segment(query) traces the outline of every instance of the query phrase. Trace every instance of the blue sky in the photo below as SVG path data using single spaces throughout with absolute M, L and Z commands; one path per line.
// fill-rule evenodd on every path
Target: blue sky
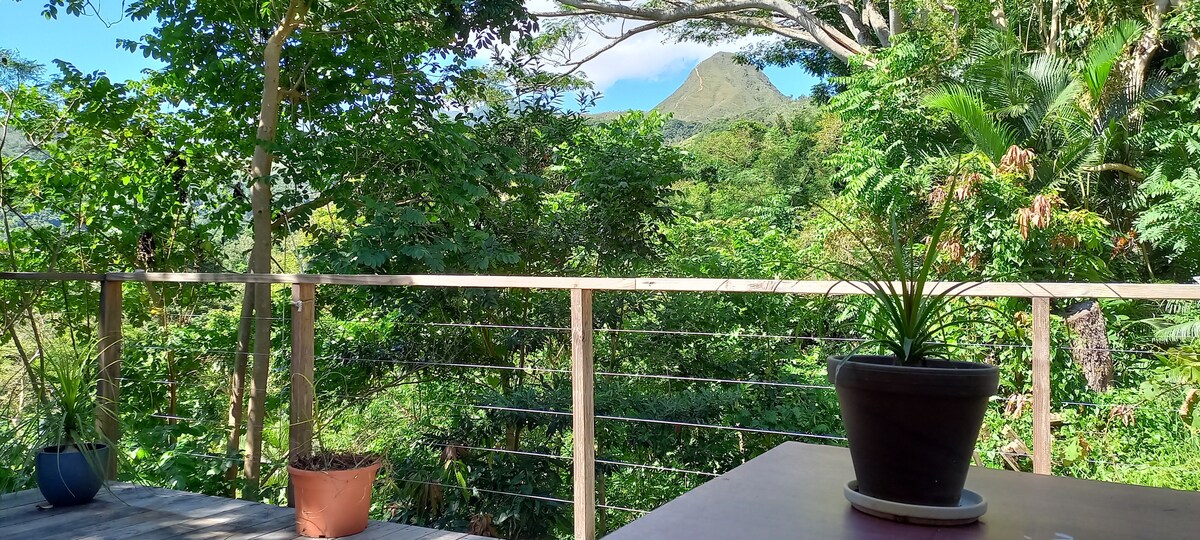
M 60 59 L 71 63 L 84 72 L 105 71 L 114 79 L 123 80 L 140 77 L 141 69 L 158 67 L 157 63 L 140 55 L 116 48 L 117 38 L 136 39 L 152 30 L 154 24 L 150 21 L 121 20 L 109 27 L 96 17 L 72 17 L 61 11 L 58 20 L 47 20 L 40 15 L 44 2 L 40 0 L 26 0 L 18 2 L 11 0 L 0 0 L 0 48 L 14 49 L 23 57 L 44 64 L 49 74 L 55 73 L 53 60 Z M 102 17 L 111 21 L 120 18 L 119 2 L 99 2 Z
M 118 21 L 108 26 L 95 16 L 78 18 L 61 14 L 58 20 L 46 20 L 41 16 L 43 0 L 0 0 L 0 48 L 14 49 L 23 57 L 46 65 L 49 72 L 54 73 L 53 60 L 61 59 L 71 63 L 84 72 L 103 71 L 116 80 L 138 78 L 142 70 L 157 68 L 158 62 L 115 47 L 117 38 L 136 39 L 152 30 L 152 21 L 120 20 L 119 2 L 99 2 L 102 17 L 109 22 Z M 679 86 L 697 63 L 718 50 L 737 51 L 737 44 L 714 47 L 695 44 L 667 44 L 648 32 L 644 40 L 622 44 L 585 66 L 584 71 L 591 74 L 603 96 L 594 112 L 631 109 L 649 109 L 665 98 Z M 765 73 L 784 94 L 796 97 L 807 94 L 816 79 L 801 68 L 768 68 Z

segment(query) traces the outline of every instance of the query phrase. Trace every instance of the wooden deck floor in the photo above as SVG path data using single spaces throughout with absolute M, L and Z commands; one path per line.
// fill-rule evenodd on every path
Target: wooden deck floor
M 114 483 L 110 493 L 104 491 L 91 503 L 77 507 L 43 508 L 45 501 L 36 489 L 0 496 L 0 538 L 26 538 L 38 540 L 198 539 L 285 540 L 300 538 L 295 532 L 294 509 L 171 490 Z M 356 540 L 488 540 L 482 537 L 392 523 L 372 521 L 365 532 L 345 538 Z

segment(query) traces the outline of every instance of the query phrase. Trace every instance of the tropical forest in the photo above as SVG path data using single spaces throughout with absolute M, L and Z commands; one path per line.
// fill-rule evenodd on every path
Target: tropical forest
M 91 279 L 5 279 L 20 272 L 72 276 L 170 273 L 761 279 L 838 282 L 882 258 L 928 252 L 930 280 L 985 283 L 1200 284 L 1200 3 L 1196 0 L 668 0 L 226 0 L 0 0 L 0 20 L 28 12 L 57 25 L 110 13 L 153 30 L 109 45 L 155 66 L 128 80 L 77 67 L 69 56 L 45 63 L 0 36 L 0 485 L 0 494 L 34 488 L 35 432 L 58 358 L 96 356 L 104 285 Z M 313 447 L 383 456 L 371 518 L 506 539 L 572 538 L 572 299 L 563 289 L 318 285 L 315 296 Z M 880 352 L 865 327 L 877 315 L 864 295 L 598 290 L 593 300 L 596 530 L 600 537 L 787 441 L 846 446 L 846 431 L 825 366 L 830 355 Z M 294 297 L 288 284 L 133 281 L 123 286 L 118 445 L 119 481 L 276 504 L 287 502 Z M 1165 298 L 1087 297 L 1050 302 L 1049 469 L 1055 476 L 1200 491 L 1200 302 Z M 989 400 L 972 461 L 985 468 L 1034 471 L 1034 307 L 1029 297 L 968 295 L 947 304 L 968 311 L 972 322 L 940 325 L 934 337 L 955 358 L 999 367 L 999 389 Z M 652 30 L 663 42 L 719 48 L 654 108 L 596 111 L 605 96 L 588 73 L 595 60 Z M 801 95 L 784 95 L 763 72 L 782 67 L 805 72 L 816 82 Z

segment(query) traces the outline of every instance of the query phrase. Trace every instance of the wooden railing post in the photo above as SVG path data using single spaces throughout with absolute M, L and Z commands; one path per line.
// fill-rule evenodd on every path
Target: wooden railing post
M 594 399 L 592 289 L 571 289 L 571 328 L 573 417 L 574 515 L 574 539 L 579 540 L 593 540 L 596 533 L 595 478 Z
M 315 315 L 315 284 L 292 284 L 291 320 L 291 361 L 289 421 L 289 460 L 310 455 L 312 451 L 314 405 Z M 288 506 L 295 506 L 290 478 L 287 492 Z
M 98 326 L 98 359 L 97 404 L 95 418 L 97 432 L 107 444 L 116 445 L 120 437 L 118 415 L 120 384 L 122 335 L 122 307 L 123 301 L 122 282 L 103 280 L 100 286 L 100 296 Z M 108 462 L 106 466 L 106 475 L 108 479 L 115 480 L 117 475 L 117 448 L 110 448 Z
M 1050 346 L 1050 299 L 1045 297 L 1035 297 L 1032 301 L 1033 308 L 1032 349 L 1033 407 L 1033 472 L 1046 475 L 1051 473 L 1052 441 L 1050 414 L 1051 405 L 1050 366 L 1051 355 Z

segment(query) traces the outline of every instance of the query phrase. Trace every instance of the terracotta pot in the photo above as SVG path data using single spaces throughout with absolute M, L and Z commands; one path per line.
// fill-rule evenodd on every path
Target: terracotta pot
M 367 527 L 373 483 L 381 462 L 369 466 L 352 470 L 312 471 L 299 469 L 289 466 L 288 471 L 293 483 L 296 514 L 296 532 L 302 536 L 318 538 L 327 538 L 347 536 L 361 532 Z

